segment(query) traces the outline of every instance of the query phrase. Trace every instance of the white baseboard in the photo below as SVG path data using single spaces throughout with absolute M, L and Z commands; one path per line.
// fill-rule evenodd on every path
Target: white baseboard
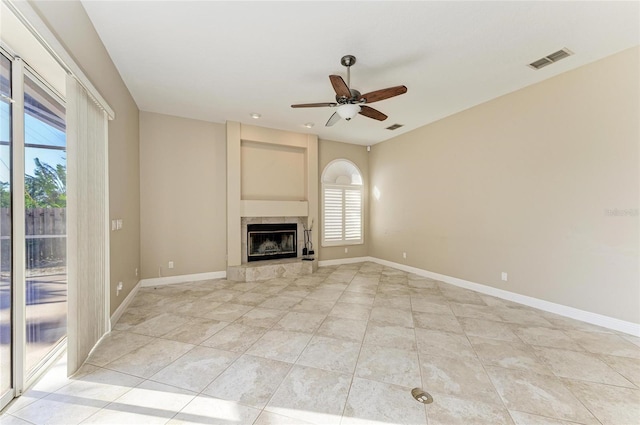
M 361 262 L 374 261 L 372 257 L 355 257 L 351 258 L 347 258 L 330 260 L 322 260 L 317 262 L 319 267 L 325 266 L 329 266 L 345 264 L 350 264 L 357 263 Z
M 110 321 L 110 325 L 109 332 L 117 322 L 133 300 L 138 291 L 141 286 L 141 281 L 139 281 L 130 292 L 111 316 Z
M 144 279 L 140 281 L 141 286 L 144 287 L 158 286 L 170 284 L 191 282 L 215 279 L 226 278 L 226 271 L 219 271 L 215 272 L 210 272 L 193 274 L 172 276 Z
M 634 323 L 587 311 L 520 294 L 457 278 L 373 257 L 360 257 L 347 259 L 331 260 L 324 262 L 319 262 L 319 266 L 346 264 L 357 262 L 369 261 L 425 277 L 429 278 L 488 295 L 507 300 L 570 318 L 628 334 L 640 337 L 640 324 Z

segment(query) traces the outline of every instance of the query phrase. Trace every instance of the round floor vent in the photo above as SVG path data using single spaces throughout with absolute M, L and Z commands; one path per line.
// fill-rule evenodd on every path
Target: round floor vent
M 424 404 L 429 404 L 433 403 L 433 399 L 431 395 L 425 391 L 419 388 L 415 388 L 413 389 L 412 389 L 411 393 L 414 399 Z

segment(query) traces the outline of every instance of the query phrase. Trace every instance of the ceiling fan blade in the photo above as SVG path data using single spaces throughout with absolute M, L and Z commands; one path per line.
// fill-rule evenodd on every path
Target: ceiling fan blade
M 406 86 L 402 85 L 383 89 L 367 93 L 361 96 L 361 99 L 365 99 L 367 103 L 371 103 L 390 98 L 399 95 L 403 94 L 407 92 Z
M 300 104 L 296 104 L 290 106 L 293 108 L 298 108 L 319 107 L 333 107 L 337 106 L 337 103 L 333 102 L 327 102 L 323 103 L 318 103 Z
M 337 75 L 330 75 L 329 77 L 332 85 L 335 91 L 338 96 L 347 98 L 351 98 L 351 93 L 348 87 L 341 76 Z
M 375 109 L 365 105 L 361 105 L 361 109 L 359 113 L 360 114 L 376 120 L 383 121 L 387 119 L 387 116 L 381 112 Z
M 327 127 L 333 126 L 333 125 L 341 119 L 340 115 L 336 112 L 335 113 L 331 115 L 331 116 L 325 125 Z

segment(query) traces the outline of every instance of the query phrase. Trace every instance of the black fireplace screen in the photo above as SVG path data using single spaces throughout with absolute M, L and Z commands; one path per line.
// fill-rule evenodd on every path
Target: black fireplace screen
M 293 223 L 289 224 L 251 224 L 247 226 L 247 245 L 248 261 L 257 261 L 293 257 L 297 257 L 297 224 Z

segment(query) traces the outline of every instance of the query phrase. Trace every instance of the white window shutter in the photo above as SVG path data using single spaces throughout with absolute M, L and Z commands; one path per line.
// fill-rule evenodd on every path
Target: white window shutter
M 344 191 L 344 240 L 347 242 L 360 242 L 362 239 L 362 192 L 361 188 L 349 189 L 347 187 Z
M 362 221 L 362 187 L 355 186 L 323 185 L 323 243 L 327 245 L 356 244 L 362 242 L 363 238 Z
M 323 193 L 324 214 L 323 219 L 324 236 L 323 237 L 324 241 L 329 243 L 334 242 L 340 242 L 343 238 L 343 191 L 339 188 L 325 187 Z

